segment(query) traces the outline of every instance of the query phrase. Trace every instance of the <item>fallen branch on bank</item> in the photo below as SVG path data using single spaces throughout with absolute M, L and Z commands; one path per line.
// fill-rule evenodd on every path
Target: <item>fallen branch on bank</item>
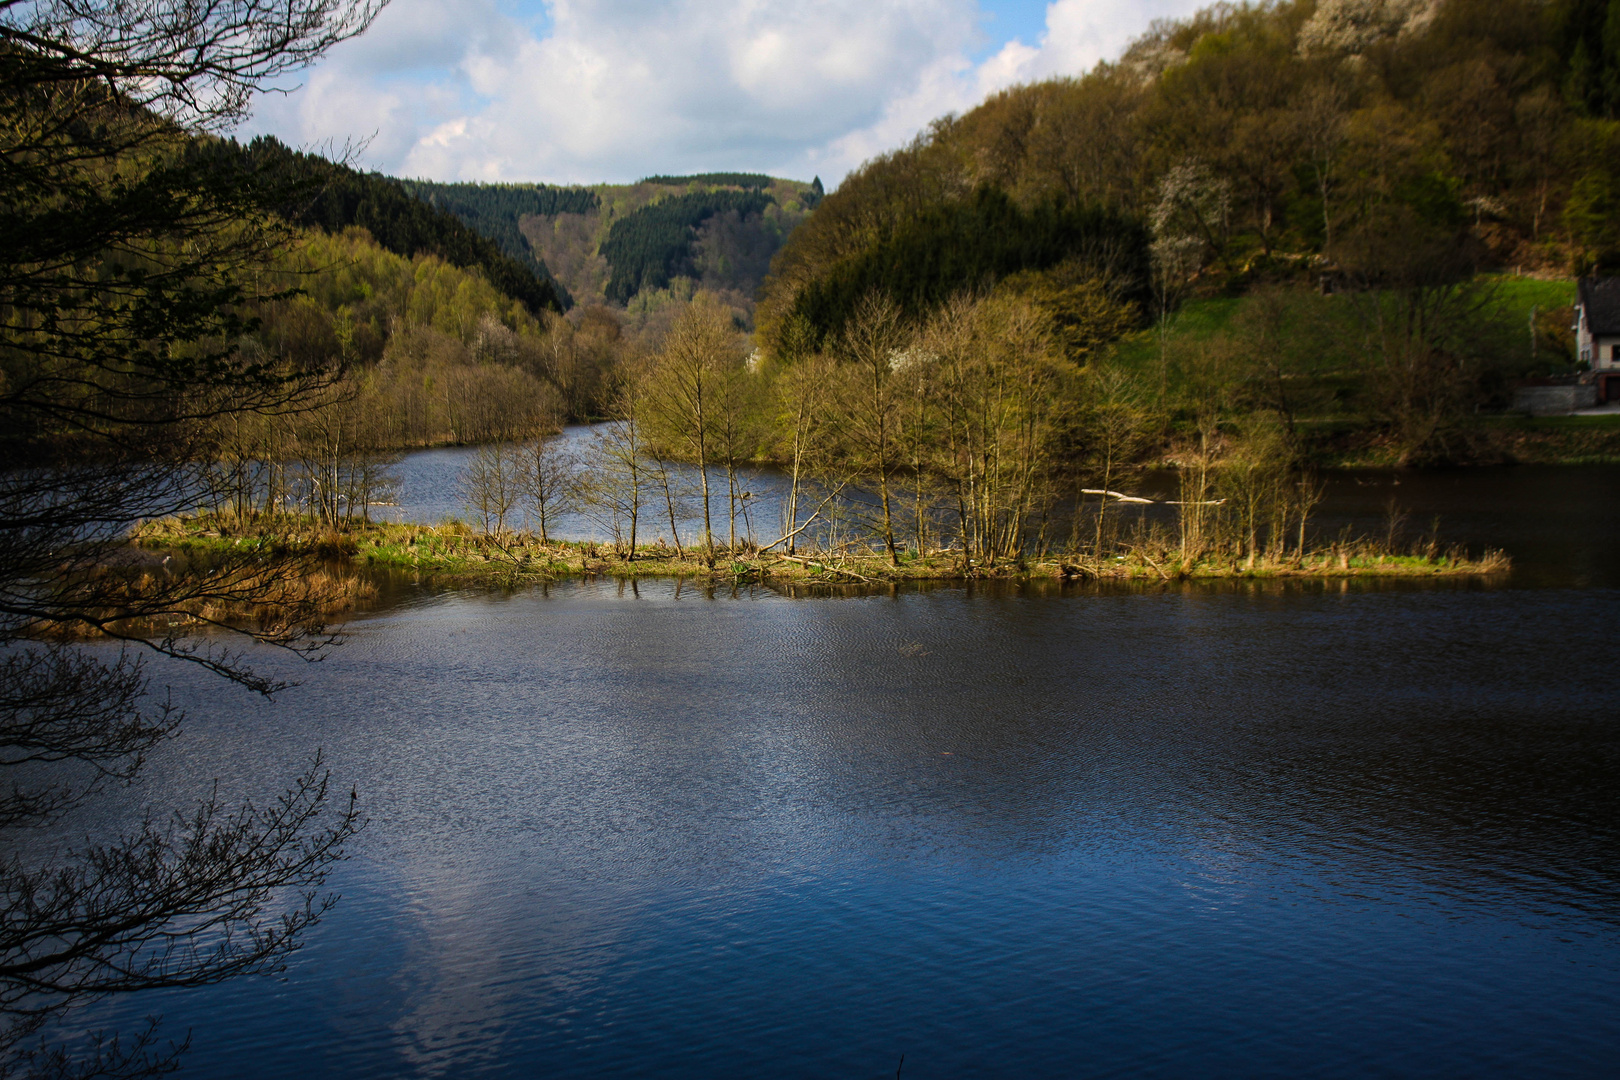
M 791 540 L 810 527 L 819 517 L 821 513 L 844 489 L 848 482 L 840 484 L 828 493 L 812 514 L 800 525 L 759 550 L 762 555 L 778 545 Z
M 1171 579 L 1167 573 L 1149 556 L 1143 551 L 1139 556 L 1153 569 L 1158 573 L 1165 582 L 1169 582 Z
M 852 578 L 863 583 L 870 583 L 870 579 L 859 574 L 802 557 L 784 554 L 780 554 L 778 558 L 798 563 L 805 566 Z

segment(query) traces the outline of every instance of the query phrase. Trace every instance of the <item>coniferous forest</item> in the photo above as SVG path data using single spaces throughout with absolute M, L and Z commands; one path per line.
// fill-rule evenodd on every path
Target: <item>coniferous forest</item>
M 566 289 L 555 281 L 517 224 L 524 216 L 553 216 L 564 213 L 587 214 L 599 207 L 600 198 L 593 190 L 530 184 L 496 184 L 454 185 L 415 180 L 402 182 L 405 190 L 417 199 L 453 214 L 476 232 L 494 241 L 506 255 L 526 265 L 537 275 L 549 282 L 566 304 L 572 303 Z
M 776 182 L 772 177 L 761 174 L 727 172 L 697 174 L 682 176 L 658 175 L 644 178 L 640 183 L 674 187 L 688 186 L 709 187 L 732 187 L 744 189 L 762 190 L 771 186 Z
M 599 250 L 614 268 L 607 289 L 608 299 L 624 304 L 640 291 L 666 288 L 672 278 L 689 269 L 695 231 L 712 217 L 729 213 L 744 218 L 759 215 L 773 200 L 761 193 L 724 191 L 670 196 L 614 221 Z

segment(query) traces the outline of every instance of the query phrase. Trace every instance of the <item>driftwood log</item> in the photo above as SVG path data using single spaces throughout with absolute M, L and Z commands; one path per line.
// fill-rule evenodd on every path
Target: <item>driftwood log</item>
M 1119 492 L 1106 489 L 1081 489 L 1082 494 L 1104 496 L 1113 498 L 1122 503 L 1139 504 L 1157 504 L 1174 506 L 1189 505 L 1211 506 L 1224 504 L 1225 499 L 1199 501 L 1155 500 L 1143 497 L 1132 496 Z

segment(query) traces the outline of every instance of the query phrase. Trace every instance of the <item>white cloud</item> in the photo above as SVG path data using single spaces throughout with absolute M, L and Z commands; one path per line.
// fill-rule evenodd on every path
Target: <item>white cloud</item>
M 1154 0 L 1144 3 L 1127 0 L 1058 0 L 1048 6 L 1045 32 L 1039 56 L 1034 58 L 1024 77 L 1035 78 L 1087 70 L 1100 61 L 1117 59 L 1133 39 L 1141 34 L 1153 18 L 1186 16 L 1206 4 L 1184 0 Z
M 817 171 L 830 183 L 867 157 L 905 142 L 936 116 L 969 108 L 987 93 L 1018 81 L 1079 72 L 1118 53 L 1155 16 L 1193 11 L 1192 0 L 1055 0 L 1046 9 L 1046 28 L 1039 42 L 1010 41 L 976 65 L 980 17 L 976 0 L 742 0 L 726 6 L 700 0 L 551 0 L 526 14 L 493 1 L 394 0 L 368 34 L 337 49 L 288 96 L 266 98 L 249 130 L 272 132 L 298 145 L 370 139 L 364 161 L 384 171 L 446 179 L 538 179 L 561 182 L 624 181 L 655 172 L 743 169 L 806 177 Z
M 723 168 L 779 168 L 801 162 L 808 151 L 878 122 L 894 99 L 910 90 L 944 57 L 958 57 L 971 44 L 976 12 L 969 0 L 918 0 L 876 5 L 866 0 L 749 0 L 732 8 L 696 3 L 625 7 L 588 0 L 556 0 L 549 35 L 529 38 L 506 58 L 471 50 L 461 65 L 472 89 L 485 100 L 454 138 L 439 127 L 435 141 L 419 143 L 402 163 L 408 172 L 469 177 L 545 176 L 567 180 L 630 179 L 649 172 Z

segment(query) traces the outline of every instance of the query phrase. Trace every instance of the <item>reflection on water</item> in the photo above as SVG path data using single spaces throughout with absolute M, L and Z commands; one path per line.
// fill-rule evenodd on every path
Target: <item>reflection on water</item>
M 251 981 L 113 1006 L 193 1028 L 196 1076 L 885 1076 L 905 1053 L 906 1077 L 987 1075 L 1598 1074 L 1620 1037 L 1620 751 L 1611 674 L 1589 644 L 1620 622 L 1620 591 L 1302 584 L 1279 588 L 942 587 L 797 599 L 765 589 L 705 590 L 669 582 L 571 582 L 509 593 L 398 591 L 280 703 L 218 709 L 218 690 L 171 671 L 177 698 L 211 701 L 131 800 L 163 802 L 219 776 L 231 791 L 265 785 L 321 743 L 344 782 L 358 781 L 373 820 L 338 879 L 346 898 L 281 982 Z
M 1352 536 L 1386 536 L 1393 506 L 1401 533 L 1414 541 L 1438 525 L 1441 544 L 1462 544 L 1475 554 L 1487 548 L 1505 549 L 1514 559 L 1513 584 L 1620 587 L 1620 467 L 1519 466 L 1420 472 L 1361 470 L 1324 473 L 1325 497 L 1312 522 L 1318 539 L 1331 540 L 1347 529 Z M 397 519 L 431 523 L 466 514 L 456 490 L 457 477 L 475 451 L 468 447 L 415 452 L 403 460 L 401 505 L 391 511 Z M 756 540 L 765 544 L 781 535 L 788 480 L 778 469 L 745 469 L 744 486 L 750 497 L 749 523 Z M 608 534 L 599 524 L 580 514 L 565 515 L 554 531 L 568 538 L 606 540 Z M 725 534 L 725 479 L 722 471 L 711 478 L 716 529 Z M 1143 490 L 1154 498 L 1176 499 L 1173 475 L 1149 475 Z M 679 522 L 684 540 L 696 536 L 702 515 L 691 500 Z M 591 429 L 571 426 L 561 438 L 564 445 L 582 452 Z M 644 525 L 648 537 L 669 536 L 667 517 L 651 511 Z M 1169 524 L 1169 507 L 1128 513 L 1158 514 Z

